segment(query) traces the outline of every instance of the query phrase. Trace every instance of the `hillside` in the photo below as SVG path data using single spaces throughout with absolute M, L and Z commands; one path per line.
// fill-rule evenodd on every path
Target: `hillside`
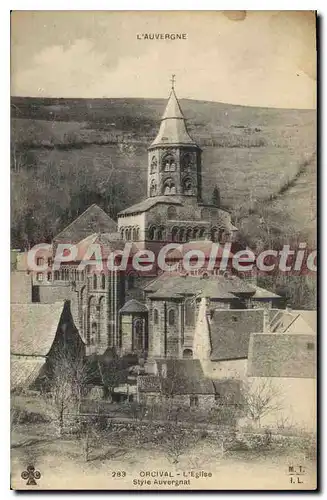
M 159 99 L 56 99 L 12 98 L 12 245 L 20 247 L 52 236 L 94 201 L 114 216 L 120 210 L 144 197 L 146 192 L 147 147 L 156 134 L 166 100 Z M 210 201 L 213 188 L 216 184 L 220 191 L 222 204 L 230 209 L 237 224 L 250 237 L 258 238 L 258 219 L 264 206 L 265 220 L 278 228 L 279 233 L 287 239 L 289 235 L 300 232 L 311 240 L 315 239 L 315 211 L 316 167 L 315 158 L 316 120 L 314 111 L 247 107 L 218 103 L 181 99 L 181 106 L 188 121 L 189 131 L 203 149 L 203 193 L 205 201 Z

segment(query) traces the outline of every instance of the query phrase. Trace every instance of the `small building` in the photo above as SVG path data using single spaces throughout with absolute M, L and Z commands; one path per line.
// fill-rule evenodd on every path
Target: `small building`
M 11 389 L 17 391 L 25 390 L 31 387 L 39 387 L 42 382 L 51 372 L 51 368 L 62 355 L 68 356 L 72 359 L 85 356 L 85 345 L 75 325 L 71 314 L 69 301 L 64 301 L 51 304 L 11 304 Z
M 269 392 L 275 396 L 272 402 L 274 409 L 262 418 L 260 425 L 286 427 L 297 427 L 309 430 L 314 430 L 316 426 L 317 409 L 316 392 L 316 335 L 308 333 L 255 333 L 251 335 L 249 346 L 248 365 L 247 373 L 249 384 L 249 390 L 256 393 L 264 389 L 269 397 Z
M 176 406 L 210 409 L 215 403 L 215 388 L 213 382 L 205 377 L 199 360 L 187 359 L 158 359 L 152 360 L 150 371 L 152 372 L 137 378 L 137 392 L 139 402 L 147 404 L 157 403 L 163 404 L 169 400 Z

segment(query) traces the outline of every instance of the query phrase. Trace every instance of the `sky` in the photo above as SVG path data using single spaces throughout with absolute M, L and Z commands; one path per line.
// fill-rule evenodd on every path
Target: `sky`
M 179 97 L 252 106 L 287 108 L 316 108 L 316 70 L 315 17 L 313 11 L 233 11 L 216 12 L 186 11 L 181 12 L 149 11 L 116 12 L 112 11 L 13 11 L 11 17 L 11 93 L 15 96 L 107 98 L 123 97 L 166 98 L 169 92 L 171 75 L 176 74 L 176 92 Z M 187 40 L 153 40 L 137 39 L 145 33 L 186 33 Z

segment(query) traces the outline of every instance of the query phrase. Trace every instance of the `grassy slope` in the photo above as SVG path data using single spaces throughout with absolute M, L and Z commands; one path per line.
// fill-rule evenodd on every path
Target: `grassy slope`
M 44 100 L 20 98 L 13 98 L 13 107 L 12 133 L 14 140 L 25 145 L 32 152 L 40 169 L 50 161 L 65 173 L 65 182 L 72 183 L 79 171 L 87 169 L 91 175 L 105 175 L 113 165 L 117 177 L 126 183 L 128 205 L 146 196 L 147 146 L 158 130 L 159 122 L 166 100 L 128 99 L 79 100 L 58 99 Z M 220 188 L 222 203 L 236 213 L 246 214 L 248 207 L 256 201 L 277 192 L 285 182 L 293 177 L 304 160 L 311 157 L 315 149 L 315 115 L 313 111 L 254 108 L 219 103 L 187 100 L 181 100 L 181 105 L 188 122 L 191 134 L 203 148 L 203 187 L 205 200 L 209 202 L 213 186 L 217 184 Z M 278 199 L 266 206 L 270 217 L 283 226 L 286 220 L 285 231 L 304 231 L 311 237 L 315 229 L 314 193 L 316 188 L 315 165 L 314 160 L 295 185 Z M 32 147 L 32 140 L 38 144 L 49 141 L 59 145 L 66 142 L 84 143 L 78 147 L 43 149 Z M 239 225 L 248 231 L 258 221 L 252 216 L 239 220 Z M 96 144 L 100 141 L 112 143 L 108 144 Z M 50 189 L 48 196 L 53 197 Z

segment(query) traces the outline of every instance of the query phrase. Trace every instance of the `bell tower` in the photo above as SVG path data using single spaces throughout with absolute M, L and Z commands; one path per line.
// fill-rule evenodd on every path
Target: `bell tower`
M 155 139 L 148 149 L 148 197 L 167 196 L 183 196 L 194 197 L 201 202 L 201 149 L 190 136 L 187 130 L 186 121 L 180 106 L 174 89 L 175 79 L 175 75 L 172 75 L 171 84 L 171 90 L 165 111 L 162 117 L 159 131 Z

